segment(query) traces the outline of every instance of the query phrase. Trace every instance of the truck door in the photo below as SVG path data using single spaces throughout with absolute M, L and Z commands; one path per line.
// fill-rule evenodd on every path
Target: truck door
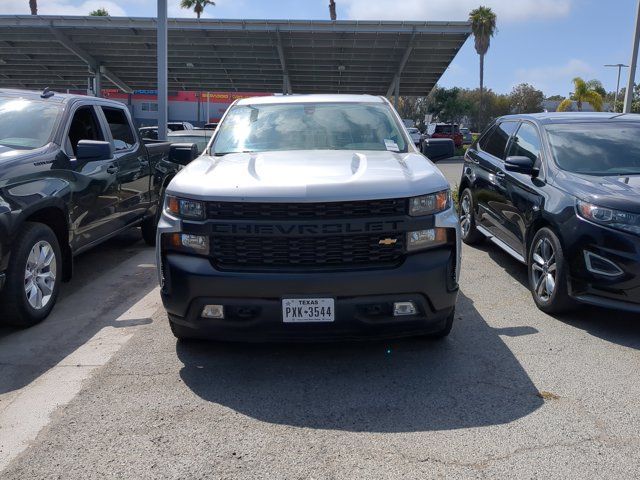
M 118 201 L 117 174 L 117 164 L 115 158 L 96 161 L 79 161 L 76 157 L 78 141 L 83 140 L 92 140 L 103 141 L 107 140 L 105 133 L 102 128 L 94 106 L 81 104 L 73 112 L 64 137 L 64 144 L 63 148 L 70 160 L 68 168 L 75 173 L 75 179 L 72 183 L 73 192 L 70 207 L 70 214 L 72 225 L 72 235 L 71 244 L 74 251 L 87 247 L 112 232 L 115 227 L 116 209 Z
M 150 187 L 151 173 L 146 149 L 135 134 L 126 107 L 100 106 L 115 149 L 115 155 L 118 165 L 118 204 L 117 209 L 120 226 L 124 227 L 141 219 L 150 205 Z

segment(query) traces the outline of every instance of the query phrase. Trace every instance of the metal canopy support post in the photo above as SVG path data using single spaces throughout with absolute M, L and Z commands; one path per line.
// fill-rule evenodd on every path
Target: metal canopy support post
M 94 85 L 93 92 L 94 96 L 99 97 L 101 97 L 102 91 L 102 76 L 101 69 L 96 67 L 93 82 L 93 87 Z
M 282 69 L 283 73 L 283 94 L 292 94 L 292 88 L 287 67 L 281 38 L 280 31 L 276 30 L 277 41 L 277 45 L 276 45 Z
M 158 18 L 157 19 L 157 88 L 158 110 L 158 140 L 167 140 L 168 102 L 168 39 L 167 16 L 167 0 L 158 0 L 157 5 Z
M 133 91 L 128 85 L 106 67 L 104 65 L 100 65 L 98 61 L 84 50 L 58 29 L 50 25 L 49 30 L 54 36 L 59 43 L 87 64 L 90 69 L 95 73 L 96 78 L 95 83 L 102 83 L 100 77 L 103 76 L 109 80 L 121 90 L 126 93 L 132 93 Z M 99 97 L 100 89 L 95 92 Z
M 635 74 L 637 66 L 638 53 L 640 40 L 640 0 L 639 0 L 634 37 L 634 41 L 632 51 L 632 55 L 630 64 L 628 81 L 626 91 L 623 113 L 630 113 L 631 110 L 634 92 Z
M 396 80 L 395 90 L 394 99 L 394 106 L 396 110 L 399 108 L 399 104 L 400 84 L 400 77 L 398 76 Z
M 408 46 L 398 66 L 398 69 L 388 89 L 387 94 L 387 98 L 391 95 L 395 89 L 399 88 L 399 83 L 401 75 L 406 65 L 413 50 L 414 46 L 415 32 L 411 36 Z

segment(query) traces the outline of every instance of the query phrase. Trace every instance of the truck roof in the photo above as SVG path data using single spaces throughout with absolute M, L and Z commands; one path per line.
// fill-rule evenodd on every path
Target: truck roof
M 42 96 L 43 91 L 26 90 L 18 89 L 6 89 L 0 88 L 0 95 L 5 95 L 12 96 L 34 100 L 40 100 L 60 104 L 65 104 L 80 100 L 85 100 L 89 99 L 93 100 L 97 103 L 105 104 L 105 105 L 109 104 L 122 107 L 123 103 L 99 97 L 95 97 L 84 95 L 59 93 L 52 90 L 51 91 L 54 94 L 46 98 Z
M 239 100 L 236 105 L 258 105 L 281 104 L 306 103 L 383 103 L 384 101 L 381 97 L 370 95 L 336 94 L 311 94 L 299 95 L 296 94 L 292 95 L 278 95 L 259 97 L 252 97 Z

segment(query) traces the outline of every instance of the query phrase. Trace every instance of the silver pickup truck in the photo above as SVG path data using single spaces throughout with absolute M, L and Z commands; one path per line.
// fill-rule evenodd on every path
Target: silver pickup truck
M 203 155 L 180 172 L 168 185 L 157 234 L 157 260 L 162 298 L 174 335 L 179 338 L 207 338 L 236 341 L 310 341 L 378 337 L 424 336 L 443 337 L 451 331 L 458 288 L 460 261 L 460 233 L 448 183 L 438 169 L 417 150 L 400 118 L 385 98 L 355 95 L 299 95 L 243 99 L 230 106 Z

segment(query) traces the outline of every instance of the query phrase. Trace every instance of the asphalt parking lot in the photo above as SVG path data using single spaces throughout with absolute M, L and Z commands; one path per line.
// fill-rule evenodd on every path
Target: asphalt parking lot
M 419 478 L 636 478 L 640 469 L 640 321 L 630 314 L 587 308 L 563 318 L 551 318 L 536 309 L 527 289 L 525 268 L 488 242 L 479 248 L 465 247 L 457 319 L 451 336 L 443 341 L 410 340 L 351 344 L 295 345 L 243 345 L 175 342 L 158 297 L 152 249 L 144 247 L 138 232 L 129 232 L 78 258 L 76 276 L 66 287 L 53 315 L 41 325 L 26 331 L 0 330 L 0 477 L 4 479 L 47 478 L 284 478 L 288 479 Z M 460 162 L 440 162 L 439 166 L 455 186 L 459 178 Z

